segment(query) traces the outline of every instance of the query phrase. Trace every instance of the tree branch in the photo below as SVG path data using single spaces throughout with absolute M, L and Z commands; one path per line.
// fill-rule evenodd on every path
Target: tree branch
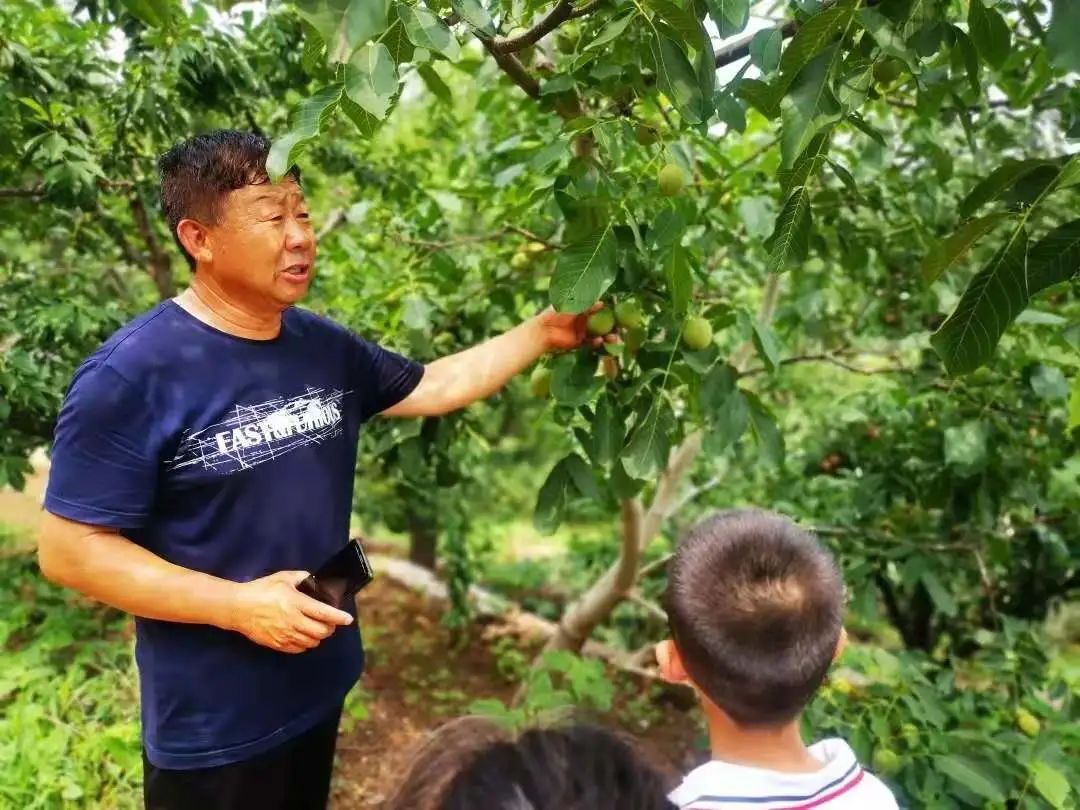
M 540 99 L 540 84 L 524 67 L 516 57 L 509 53 L 503 53 L 495 49 L 492 40 L 480 39 L 487 51 L 491 54 L 499 66 L 526 94 L 535 99 Z
M 673 512 L 675 498 L 680 484 L 700 451 L 703 438 L 702 431 L 693 431 L 670 456 L 668 464 L 661 477 L 652 502 L 646 515 L 642 535 L 642 548 L 649 543 L 658 531 L 666 518 Z
M 175 287 L 172 275 L 171 261 L 167 253 L 163 250 L 159 239 L 150 222 L 141 196 L 136 188 L 129 200 L 130 209 L 136 225 L 148 249 L 150 256 L 149 272 L 158 290 L 161 300 L 165 300 L 175 295 Z
M 0 188 L 0 199 L 19 198 L 23 198 L 36 199 L 45 196 L 45 190 L 41 185 L 29 188 Z
M 491 44 L 489 51 L 494 55 L 515 53 L 535 44 L 545 36 L 570 19 L 574 14 L 573 0 L 560 0 L 550 12 L 533 26 L 518 36 L 506 38 L 498 37 L 490 40 Z
M 630 593 L 637 579 L 640 564 L 643 515 L 639 499 L 629 499 L 621 502 L 621 545 L 619 557 L 608 569 L 580 598 L 567 608 L 558 625 L 557 630 L 543 650 L 566 650 L 579 651 L 598 624 L 607 618 L 616 605 Z
M 811 362 L 824 362 L 838 367 L 850 372 L 868 376 L 883 374 L 915 374 L 915 369 L 902 366 L 892 366 L 875 369 L 861 368 L 848 363 L 834 356 L 826 354 L 808 354 L 786 358 L 780 361 L 780 365 L 787 365 Z M 763 367 L 756 367 L 742 372 L 739 376 L 749 376 L 759 374 L 768 370 Z
M 316 239 L 321 240 L 327 236 L 345 222 L 346 218 L 345 208 L 335 208 L 327 217 L 323 224 L 317 232 Z
M 715 62 L 717 69 L 750 56 L 750 44 L 758 32 L 753 35 L 749 35 L 733 43 L 715 54 Z M 775 29 L 780 31 L 783 39 L 791 38 L 798 31 L 801 26 L 797 20 L 792 20 Z M 866 0 L 865 7 L 871 7 L 877 5 L 881 0 Z M 822 5 L 821 10 L 827 9 L 835 4 L 836 0 L 832 2 L 827 2 Z
M 668 617 L 665 611 L 657 604 L 645 598 L 635 589 L 628 594 L 629 601 L 645 610 L 647 613 L 666 625 L 668 621 Z

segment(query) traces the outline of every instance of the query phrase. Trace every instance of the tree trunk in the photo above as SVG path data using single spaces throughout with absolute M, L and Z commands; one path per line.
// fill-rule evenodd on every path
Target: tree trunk
M 410 510 L 407 517 L 410 542 L 409 553 L 409 561 L 433 571 L 435 568 L 437 556 L 438 527 L 434 520 L 421 516 Z

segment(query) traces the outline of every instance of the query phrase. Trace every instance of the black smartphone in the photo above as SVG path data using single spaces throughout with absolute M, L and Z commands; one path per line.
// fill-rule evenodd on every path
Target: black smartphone
M 303 593 L 337 608 L 345 610 L 348 603 L 357 593 L 374 579 L 374 573 L 359 541 L 354 538 L 340 551 L 332 557 L 316 571 L 300 583 L 297 588 Z

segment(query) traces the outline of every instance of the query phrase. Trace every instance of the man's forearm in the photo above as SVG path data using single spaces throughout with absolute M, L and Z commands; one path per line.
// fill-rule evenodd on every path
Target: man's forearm
M 386 412 L 390 416 L 430 415 L 434 413 L 448 413 L 490 396 L 503 388 L 507 382 L 537 360 L 547 350 L 541 324 L 538 318 L 532 318 L 504 333 L 471 348 L 432 362 L 426 367 L 420 395 L 411 401 L 408 399 Z
M 183 623 L 208 624 L 231 630 L 236 591 L 235 583 L 173 564 L 116 533 L 89 529 L 77 536 L 76 524 L 48 515 L 39 547 L 39 559 L 43 573 L 51 580 L 136 616 Z

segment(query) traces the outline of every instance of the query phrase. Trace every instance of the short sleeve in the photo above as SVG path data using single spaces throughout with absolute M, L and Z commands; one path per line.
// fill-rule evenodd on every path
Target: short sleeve
M 161 443 L 146 395 L 109 366 L 90 361 L 77 372 L 65 398 L 57 423 L 44 505 L 47 511 L 62 517 L 87 524 L 119 529 L 137 529 L 145 526 L 154 500 Z
M 357 336 L 354 388 L 360 397 L 362 417 L 365 421 L 404 400 L 418 385 L 424 374 L 424 366 L 403 356 Z

